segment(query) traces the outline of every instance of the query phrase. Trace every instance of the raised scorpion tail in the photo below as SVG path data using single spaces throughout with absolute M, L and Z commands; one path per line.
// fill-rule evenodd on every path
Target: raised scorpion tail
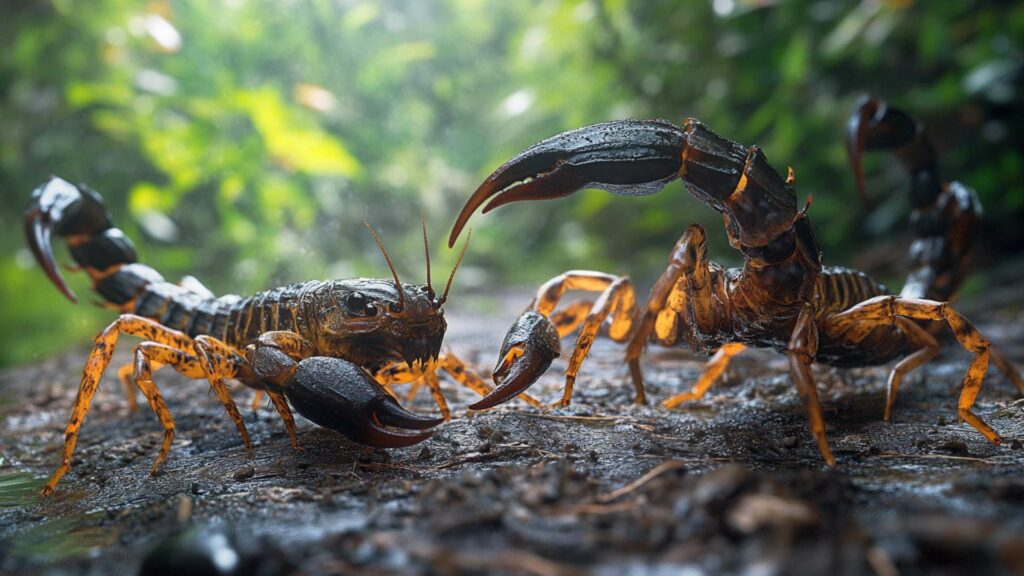
M 889 106 L 883 101 L 865 96 L 858 103 L 848 123 L 848 149 L 861 196 L 867 200 L 861 163 L 862 153 L 866 150 L 891 150 L 910 175 L 911 226 L 915 237 L 909 253 L 910 273 L 902 291 L 901 296 L 945 301 L 953 297 L 967 272 L 969 252 L 980 230 L 982 208 L 975 191 L 958 182 L 942 182 L 939 176 L 935 151 L 922 126 L 904 111 Z
M 134 246 L 121 230 L 114 227 L 99 194 L 83 185 L 77 186 L 54 176 L 48 181 L 32 193 L 32 203 L 24 217 L 24 228 L 27 242 L 40 265 L 57 288 L 74 303 L 78 300 L 65 281 L 55 261 L 50 238 L 54 235 L 65 238 L 75 263 L 91 277 L 95 289 L 106 301 L 119 306 L 130 302 L 146 285 L 164 280 L 154 269 L 136 263 L 137 258 Z

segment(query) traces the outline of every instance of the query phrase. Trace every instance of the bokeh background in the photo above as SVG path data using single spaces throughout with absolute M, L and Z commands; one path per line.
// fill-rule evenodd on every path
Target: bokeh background
M 83 346 L 112 314 L 87 304 L 74 306 L 53 289 L 25 250 L 20 221 L 31 190 L 53 173 L 102 192 L 116 221 L 136 242 L 143 260 L 171 279 L 193 273 L 217 292 L 246 293 L 296 280 L 388 274 L 362 222 L 367 219 L 379 229 L 405 279 L 419 281 L 424 274 L 418 217 L 424 213 L 431 233 L 437 283 L 455 260 L 443 243 L 455 214 L 478 183 L 503 160 L 547 135 L 589 123 L 628 117 L 700 118 L 718 132 L 745 144 L 759 144 L 779 170 L 794 166 L 800 195 L 813 195 L 812 219 L 829 263 L 862 266 L 898 288 L 907 244 L 906 178 L 890 156 L 868 158 L 869 186 L 879 205 L 869 211 L 859 204 L 843 146 L 844 125 L 858 96 L 870 91 L 926 121 L 942 157 L 944 173 L 978 189 L 988 220 L 964 297 L 1020 285 L 1024 239 L 1024 146 L 1021 95 L 1024 61 L 1024 3 L 800 0 L 725 0 L 678 2 L 607 0 L 486 1 L 480 0 L 194 0 L 141 2 L 124 0 L 5 0 L 0 13 L 0 366 L 33 361 L 70 345 Z M 555 203 L 514 205 L 472 220 L 473 240 L 450 307 L 481 300 L 487 293 L 535 284 L 567 268 L 594 268 L 630 274 L 644 287 L 661 271 L 672 243 L 691 220 L 709 227 L 713 260 L 737 264 L 739 255 L 727 247 L 718 215 L 695 201 L 676 184 L 652 198 L 624 199 L 593 190 Z M 74 289 L 87 297 L 88 283 L 82 275 L 68 275 Z

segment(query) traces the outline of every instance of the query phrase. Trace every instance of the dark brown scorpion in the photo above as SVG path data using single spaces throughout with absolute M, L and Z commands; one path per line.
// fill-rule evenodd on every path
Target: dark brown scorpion
M 55 177 L 34 192 L 33 203 L 24 217 L 28 245 L 53 283 L 72 301 L 76 300 L 56 266 L 51 246 L 51 234 L 65 238 L 75 263 L 90 276 L 95 290 L 120 316 L 96 336 L 68 423 L 60 464 L 41 491 L 49 495 L 69 468 L 79 431 L 121 333 L 141 338 L 134 351 L 134 362 L 119 371 L 133 408 L 136 387 L 141 390 L 164 429 L 162 448 L 150 471 L 154 474 L 166 458 L 174 436 L 175 425 L 164 399 L 152 380 L 152 372 L 166 364 L 189 378 L 206 378 L 236 426 L 251 458 L 252 446 L 246 427 L 224 381 L 231 378 L 268 395 L 284 423 L 293 446 L 299 448 L 290 406 L 316 424 L 339 431 L 355 442 L 376 447 L 404 447 L 429 438 L 431 429 L 450 416 L 435 375 L 438 368 L 482 395 L 491 389 L 455 356 L 441 350 L 446 328 L 443 306 L 462 255 L 452 270 L 443 294 L 437 297 L 430 282 L 429 253 L 423 228 L 428 280 L 425 285 L 402 284 L 378 236 L 370 229 L 392 272 L 393 280 L 361 279 L 302 282 L 263 292 L 247 298 L 231 295 L 218 298 L 191 276 L 176 284 L 168 282 L 152 268 L 138 263 L 133 245 L 113 224 L 98 193 Z M 404 410 L 383 385 L 420 379 L 425 378 L 445 418 L 424 417 Z
M 559 338 L 581 329 L 567 367 L 564 393 L 557 405 L 568 405 L 583 360 L 604 324 L 612 341 L 627 342 L 626 356 L 639 403 L 646 401 L 639 359 L 649 339 L 666 346 L 686 345 L 713 355 L 692 390 L 664 401 L 670 407 L 702 396 L 735 356 L 747 346 L 772 348 L 788 355 L 790 371 L 824 462 L 834 467 L 811 366 L 815 362 L 840 367 L 879 365 L 900 358 L 890 373 L 884 417 L 888 421 L 902 377 L 937 355 L 940 346 L 927 328 L 933 322 L 943 322 L 973 358 L 962 385 L 957 414 L 996 445 L 1002 438 L 971 410 L 991 358 L 1023 393 L 1024 381 L 971 323 L 948 304 L 965 274 L 967 253 L 979 229 L 981 207 L 974 192 L 958 182 L 941 182 L 932 145 L 918 124 L 905 113 L 870 98 L 860 103 L 850 122 L 850 150 L 863 191 L 860 156 L 865 149 L 893 149 L 910 173 L 915 241 L 911 250 L 912 272 L 900 296 L 859 271 L 822 265 L 822 257 L 805 208 L 798 209 L 792 169 L 785 179 L 772 168 L 758 146 L 745 147 L 716 134 L 696 119 L 687 119 L 681 128 L 665 120 L 606 122 L 558 134 L 527 149 L 493 172 L 469 199 L 455 222 L 448 244 L 452 246 L 472 213 L 489 200 L 482 212 L 516 201 L 562 198 L 584 188 L 598 188 L 623 196 L 651 195 L 678 177 L 693 196 L 722 214 L 730 245 L 743 253 L 743 268 L 727 269 L 708 261 L 705 229 L 691 224 L 671 252 L 668 267 L 655 283 L 644 306 L 638 308 L 630 279 L 599 272 L 573 270 L 547 281 L 505 338 L 494 374 L 496 390 L 469 408 L 481 409 L 499 404 L 529 387 L 559 354 Z M 554 312 L 567 289 L 599 293 L 593 301 L 579 302 Z

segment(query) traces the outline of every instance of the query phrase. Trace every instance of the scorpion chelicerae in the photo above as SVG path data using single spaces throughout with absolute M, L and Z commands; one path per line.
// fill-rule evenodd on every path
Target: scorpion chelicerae
M 971 323 L 948 304 L 965 273 L 967 252 L 979 228 L 981 207 L 973 191 L 958 182 L 940 182 L 933 147 L 918 124 L 906 114 L 870 98 L 860 103 L 850 122 L 850 150 L 863 191 L 860 157 L 864 149 L 893 149 L 910 172 L 915 240 L 911 250 L 912 274 L 898 297 L 861 271 L 822 266 L 822 257 L 805 208 L 798 209 L 792 168 L 785 179 L 772 168 L 757 145 L 748 148 L 716 134 L 696 119 L 687 119 L 681 128 L 665 120 L 606 122 L 558 134 L 527 149 L 494 171 L 468 200 L 455 222 L 448 244 L 453 245 L 470 216 L 485 202 L 484 213 L 510 202 L 560 198 L 589 187 L 629 196 L 653 194 L 678 177 L 696 198 L 722 214 L 730 245 L 743 253 L 744 267 L 729 270 L 708 261 L 705 229 L 691 224 L 671 252 L 667 268 L 654 285 L 645 306 L 638 307 L 630 279 L 593 271 L 569 271 L 546 282 L 506 336 L 494 373 L 495 391 L 469 408 L 482 409 L 501 403 L 529 387 L 559 354 L 559 338 L 582 327 L 567 366 L 564 394 L 556 406 L 568 405 L 581 364 L 605 321 L 610 339 L 624 343 L 638 403 L 646 401 L 639 359 L 649 339 L 669 347 L 687 343 L 696 351 L 715 352 L 692 389 L 663 402 L 668 407 L 701 397 L 726 368 L 730 359 L 748 346 L 772 348 L 784 353 L 823 461 L 834 467 L 811 366 L 814 361 L 838 367 L 877 365 L 901 358 L 890 372 L 884 418 L 888 420 L 903 376 L 937 355 L 940 347 L 929 329 L 936 321 L 948 325 L 959 344 L 973 355 L 958 401 L 958 415 L 996 445 L 1002 438 L 972 410 L 990 359 L 1024 392 L 1024 380 Z M 567 289 L 599 293 L 598 298 L 554 310 Z
M 143 339 L 134 349 L 134 362 L 118 371 L 134 409 L 135 387 L 139 388 L 165 430 L 161 449 L 150 471 L 154 474 L 168 455 L 176 425 L 161 394 L 151 379 L 153 371 L 166 364 L 189 378 L 206 378 L 237 428 L 251 458 L 251 442 L 243 420 L 224 381 L 232 378 L 269 396 L 284 424 L 293 446 L 298 447 L 294 421 L 289 406 L 317 424 L 341 432 L 354 441 L 371 446 L 392 448 L 411 445 L 430 437 L 430 430 L 450 416 L 435 373 L 439 368 L 481 395 L 491 389 L 455 356 L 441 350 L 446 327 L 443 307 L 465 247 L 450 275 L 443 294 L 438 297 L 431 286 L 426 230 L 423 226 L 428 282 L 424 285 L 402 284 L 377 234 L 369 229 L 389 265 L 394 280 L 360 279 L 303 282 L 267 291 L 245 298 L 232 295 L 217 298 L 192 276 L 177 284 L 167 282 L 154 269 L 137 262 L 134 246 L 112 222 L 98 193 L 55 177 L 33 192 L 33 203 L 25 215 L 25 231 L 30 248 L 53 283 L 72 301 L 77 300 L 55 265 L 50 235 L 64 237 L 74 260 L 90 277 L 97 293 L 121 315 L 95 337 L 66 429 L 61 462 L 42 490 L 43 496 L 52 493 L 58 481 L 68 471 L 80 428 L 121 333 Z M 383 385 L 420 379 L 427 381 L 444 418 L 423 417 L 403 409 Z

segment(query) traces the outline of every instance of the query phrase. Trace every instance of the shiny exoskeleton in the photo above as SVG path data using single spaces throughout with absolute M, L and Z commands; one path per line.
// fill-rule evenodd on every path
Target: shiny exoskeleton
M 425 378 L 447 419 L 449 413 L 439 390 L 436 372 L 440 368 L 482 395 L 491 389 L 449 352 L 440 351 L 446 328 L 443 308 L 455 269 L 442 296 L 436 296 L 429 280 L 429 252 L 427 285 L 402 284 L 384 251 L 394 280 L 362 279 L 302 282 L 245 297 L 231 296 L 216 297 L 191 276 L 176 284 L 168 282 L 152 268 L 137 262 L 134 246 L 112 222 L 98 193 L 55 177 L 34 192 L 32 205 L 25 215 L 25 230 L 30 248 L 52 281 L 70 300 L 76 301 L 56 266 L 51 247 L 52 233 L 64 238 L 77 265 L 89 275 L 97 293 L 121 315 L 95 338 L 66 430 L 62 461 L 42 491 L 48 495 L 68 470 L 80 427 L 121 333 L 141 338 L 134 352 L 134 362 L 119 371 L 133 409 L 136 388 L 142 392 L 164 428 L 163 446 L 151 470 L 154 474 L 166 457 L 174 435 L 174 421 L 152 378 L 152 371 L 167 364 L 189 378 L 206 378 L 236 426 L 251 457 L 252 449 L 247 429 L 224 381 L 231 378 L 269 396 L 284 422 L 292 443 L 298 445 L 290 406 L 317 424 L 339 431 L 356 442 L 377 447 L 403 447 L 425 440 L 443 419 L 420 416 L 403 409 L 383 385 Z
M 532 146 L 496 170 L 470 197 L 455 223 L 449 240 L 452 245 L 472 213 L 487 201 L 484 212 L 514 201 L 560 198 L 586 188 L 599 188 L 623 196 L 651 195 L 678 177 L 694 197 L 722 214 L 729 241 L 745 257 L 742 268 L 726 269 L 708 261 L 705 229 L 691 224 L 671 252 L 668 267 L 653 287 L 645 306 L 638 307 L 630 279 L 592 271 L 571 271 L 547 281 L 505 339 L 494 375 L 498 388 L 470 408 L 479 409 L 495 405 L 530 387 L 559 353 L 559 338 L 581 328 L 567 368 L 565 392 L 556 406 L 568 405 L 581 364 L 599 331 L 606 325 L 609 338 L 624 343 L 638 402 L 646 401 L 639 357 L 649 340 L 667 346 L 683 345 L 714 354 L 692 390 L 664 401 L 668 408 L 702 396 L 735 355 L 748 346 L 772 348 L 788 355 L 792 375 L 823 459 L 831 466 L 835 462 L 827 441 L 811 364 L 817 362 L 840 367 L 875 365 L 901 358 L 890 374 L 885 414 L 888 421 L 902 376 L 938 354 L 937 340 L 919 323 L 943 322 L 974 359 L 962 384 L 957 414 L 991 441 L 999 444 L 1000 436 L 971 411 L 993 350 L 988 341 L 947 303 L 962 278 L 967 251 L 977 231 L 980 206 L 974 193 L 958 183 L 943 184 L 936 175 L 933 151 L 919 126 L 904 114 L 871 99 L 862 103 L 851 121 L 852 152 L 857 167 L 862 149 L 893 148 L 911 171 L 916 239 L 912 253 L 914 270 L 902 294 L 898 297 L 860 271 L 825 266 L 806 209 L 798 209 L 794 173 L 781 177 L 757 146 L 746 147 L 716 134 L 696 119 L 688 119 L 681 127 L 664 120 L 607 122 L 559 134 Z M 560 298 L 569 289 L 599 293 L 594 301 L 577 302 L 556 312 Z M 1024 384 L 1010 363 L 993 354 L 998 365 L 1024 393 Z

